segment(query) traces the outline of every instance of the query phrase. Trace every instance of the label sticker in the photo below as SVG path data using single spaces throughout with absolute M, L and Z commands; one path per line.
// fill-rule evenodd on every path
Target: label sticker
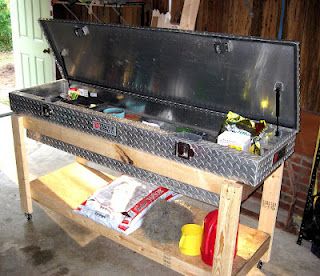
M 78 88 L 80 89 L 78 89 L 80 96 L 86 97 L 89 97 L 89 93 L 87 89 Z
M 277 204 L 276 202 L 272 202 L 267 200 L 262 200 L 262 206 L 267 209 L 272 209 L 270 210 L 275 211 L 277 208 Z
M 170 268 L 171 266 L 171 257 L 170 255 L 166 255 L 166 253 L 164 253 L 163 258 L 163 265 Z
M 109 135 L 116 136 L 117 136 L 117 131 L 115 126 L 106 124 L 98 121 L 93 121 L 93 122 L 92 126 L 94 130 L 100 131 Z

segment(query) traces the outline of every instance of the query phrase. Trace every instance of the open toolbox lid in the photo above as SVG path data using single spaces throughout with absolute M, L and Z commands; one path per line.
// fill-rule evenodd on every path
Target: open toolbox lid
M 70 81 L 77 81 L 82 83 L 120 90 L 124 92 L 165 100 L 177 103 L 226 113 L 231 110 L 251 119 L 264 119 L 270 123 L 276 124 L 276 88 L 280 89 L 280 110 L 279 125 L 289 128 L 299 130 L 299 44 L 295 42 L 266 40 L 252 37 L 240 37 L 209 33 L 189 32 L 177 30 L 143 28 L 70 21 L 50 20 L 40 20 L 41 25 L 54 53 L 59 66 L 65 78 Z

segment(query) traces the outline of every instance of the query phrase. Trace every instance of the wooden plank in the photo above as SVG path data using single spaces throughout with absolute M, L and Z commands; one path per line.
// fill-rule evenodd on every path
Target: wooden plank
M 268 251 L 262 259 L 263 262 L 269 262 L 271 253 L 274 232 L 279 204 L 279 200 L 282 181 L 284 163 L 279 168 L 275 171 L 265 180 L 263 188 L 263 192 L 261 202 L 261 206 L 259 220 L 258 229 L 269 234 L 271 237 L 271 239 Z
M 87 165 L 87 162 L 89 162 L 85 159 L 81 157 L 77 156 L 75 158 L 76 162 L 83 165 Z
M 184 2 L 184 0 L 174 0 L 176 1 L 172 1 L 171 12 L 171 20 L 172 24 L 176 24 L 179 25 L 181 18 L 182 11 Z
M 42 206 L 40 206 L 49 217 L 70 237 L 82 247 L 86 246 L 87 245 L 101 235 L 99 235 L 99 234 L 93 231 L 92 231 L 85 227 L 75 223 L 69 219 L 64 216 L 63 216 L 56 212 L 54 212 L 46 207 Z
M 242 186 L 240 185 L 230 183 L 222 185 L 221 189 L 219 209 L 218 221 L 214 254 L 214 260 L 213 275 L 232 275 L 232 271 L 234 255 L 236 243 L 236 237 L 238 229 L 240 208 L 242 192 Z
M 158 27 L 158 23 L 160 14 L 159 10 L 153 10 L 152 13 L 151 22 L 150 26 L 154 28 Z
M 241 232 L 243 225 L 240 224 L 239 228 L 238 249 L 237 255 L 233 263 L 232 275 L 246 275 L 254 268 L 265 253 L 268 250 L 270 242 L 270 236 L 265 239 L 264 237 L 265 233 L 261 232 L 251 228 L 246 228 L 245 234 Z M 258 241 L 259 246 L 253 247 L 252 245 L 252 241 Z M 239 257 L 245 255 L 251 255 L 248 257 L 239 261 Z M 261 244 L 261 240 L 264 240 Z
M 314 50 L 320 48 L 320 1 L 316 0 L 302 1 L 293 0 L 289 1 L 286 1 L 286 12 L 284 28 L 284 39 L 300 41 L 300 61 L 301 67 L 300 71 L 301 85 L 301 107 L 305 110 L 311 111 L 319 113 L 320 111 L 320 80 L 319 76 L 320 66 L 320 51 Z
M 185 0 L 184 3 L 181 18 L 180 22 L 179 29 L 186 30 L 194 30 L 198 13 L 200 2 L 200 0 Z
M 251 11 L 252 13 L 251 24 L 248 34 L 255 36 L 259 36 L 261 33 L 263 28 L 264 30 L 265 28 L 264 24 L 263 26 L 263 21 L 270 18 L 264 16 L 264 5 L 268 4 L 267 3 L 267 1 L 251 1 Z M 272 8 L 271 10 L 266 12 L 269 12 L 267 13 L 272 15 L 274 12 L 274 10 Z M 268 19 L 267 22 L 270 22 Z M 248 14 L 245 15 L 248 16 Z
M 139 229 L 128 237 L 95 223 L 91 220 L 76 214 L 72 210 L 75 208 L 99 187 L 105 184 L 105 181 L 82 165 L 74 163 L 31 182 L 31 190 L 33 199 L 50 209 L 61 214 L 75 222 L 89 229 L 107 237 L 116 242 L 140 254 L 183 274 L 192 275 L 211 275 L 211 268 L 203 263 L 199 257 L 191 257 L 182 255 L 179 251 L 178 244 L 172 243 L 159 243 L 151 240 L 145 236 L 143 230 Z M 240 224 L 239 228 L 238 255 L 235 259 L 233 273 L 244 272 L 249 270 L 253 262 L 257 260 L 264 254 L 268 247 L 269 235 L 255 229 Z M 195 218 L 195 222 L 201 224 L 206 212 L 191 205 L 191 210 L 194 214 Z
M 30 190 L 29 175 L 28 165 L 27 161 L 25 145 L 25 130 L 23 126 L 23 117 L 14 114 L 11 118 L 12 118 L 12 125 L 14 145 L 15 154 L 18 180 L 21 205 L 21 207 L 25 214 L 26 213 L 31 214 L 33 210 L 32 207 L 32 202 Z
M 273 39 L 277 39 L 278 30 L 279 30 L 281 11 L 281 1 L 261 1 L 262 3 L 263 13 L 263 17 L 259 20 L 261 20 L 260 26 L 261 24 L 261 29 L 259 35 L 264 38 Z
M 211 173 L 177 162 L 145 152 L 123 145 L 116 143 L 100 137 L 88 134 L 69 128 L 42 120 L 30 117 L 25 117 L 24 124 L 25 128 L 38 132 L 40 135 L 44 135 L 64 142 L 111 158 L 124 163 L 133 165 L 138 168 L 144 169 L 203 189 L 219 194 L 220 192 L 220 186 L 224 183 L 233 183 L 234 181 L 229 180 Z
M 75 161 L 79 164 L 80 164 L 93 173 L 104 180 L 109 183 L 109 182 L 113 181 L 116 177 L 107 173 L 101 171 L 91 167 L 90 161 L 87 160 L 81 157 L 76 156 L 76 157 Z
M 251 18 L 250 13 L 252 10 L 252 2 L 254 1 L 229 1 L 229 12 L 230 12 L 229 16 L 230 16 L 228 20 L 227 19 L 228 33 L 239 35 L 249 35 L 249 31 L 251 26 L 252 16 Z

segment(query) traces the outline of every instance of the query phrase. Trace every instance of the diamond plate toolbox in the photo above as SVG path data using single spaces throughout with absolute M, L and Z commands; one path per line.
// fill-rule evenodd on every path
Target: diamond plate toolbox
M 297 42 L 264 40 L 251 37 L 239 37 L 215 34 L 97 24 L 91 23 L 51 20 L 41 20 L 40 24 L 54 53 L 58 67 L 64 79 L 50 83 L 16 91 L 10 93 L 10 104 L 14 112 L 38 118 L 96 136 L 193 167 L 253 186 L 258 185 L 293 153 L 296 134 L 299 130 L 299 46 Z M 263 119 L 271 126 L 279 125 L 279 136 L 272 138 L 259 156 L 219 145 L 216 140 L 226 115 L 230 110 L 254 120 Z M 53 139 L 45 136 L 42 142 L 101 164 L 106 165 L 143 179 L 161 181 L 163 185 L 190 196 L 194 195 L 207 202 L 217 202 L 216 195 L 164 177 L 134 167 Z M 71 88 L 85 91 L 71 101 L 67 96 Z M 123 111 L 123 116 L 107 113 L 115 108 Z

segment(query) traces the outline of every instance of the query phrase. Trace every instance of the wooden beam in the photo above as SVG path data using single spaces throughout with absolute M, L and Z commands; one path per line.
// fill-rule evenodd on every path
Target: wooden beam
M 154 28 L 158 27 L 158 23 L 160 14 L 159 10 L 153 10 L 152 13 L 151 24 L 149 25 L 153 28 Z
M 17 172 L 19 188 L 21 207 L 24 212 L 28 214 L 32 214 L 32 202 L 30 189 L 29 176 L 28 163 L 26 159 L 25 138 L 25 132 L 23 124 L 23 117 L 14 114 L 11 118 L 12 120 L 12 125 L 14 145 Z
M 117 143 L 108 140 L 100 137 L 88 134 L 69 128 L 42 120 L 30 117 L 25 117 L 24 123 L 24 127 L 38 133 L 61 141 L 99 154 L 145 170 L 189 184 L 215 193 L 220 194 L 221 186 L 225 183 L 235 183 L 235 181 L 229 180 L 223 177 L 171 160 L 164 158 Z M 250 191 L 253 188 L 248 186 Z
M 261 206 L 259 220 L 258 229 L 264 232 L 270 234 L 271 238 L 268 250 L 261 260 L 264 262 L 269 262 L 270 258 L 273 240 L 274 232 L 279 204 L 279 200 L 281 188 L 283 172 L 284 164 L 282 164 L 279 168 L 272 173 L 264 182 L 263 191 L 261 202 Z
M 212 271 L 213 275 L 221 275 L 225 276 L 232 275 L 233 262 L 236 242 L 236 238 L 238 229 L 239 221 L 239 215 L 241 202 L 242 192 L 242 186 L 237 184 L 229 183 L 227 184 L 223 184 L 221 188 L 218 221 L 214 254 L 213 270 Z
M 185 0 L 184 3 L 182 11 L 181 18 L 180 22 L 179 29 L 186 30 L 195 30 L 195 26 L 199 8 L 200 2 L 200 0 Z
M 98 234 L 98 233 L 91 230 L 84 226 L 78 224 L 69 219 L 62 215 L 56 212 L 55 212 L 44 206 L 40 206 L 46 214 L 73 240 L 82 247 L 86 246 L 87 245 L 101 235 Z M 32 186 L 31 189 L 32 191 Z
M 200 0 L 185 0 L 184 3 L 182 10 L 180 23 L 179 25 L 171 23 L 171 15 L 169 11 L 165 14 L 159 12 L 159 10 L 153 10 L 152 15 L 151 23 L 151 27 L 165 28 L 169 28 L 187 30 L 195 30 L 196 21 L 200 4 Z

